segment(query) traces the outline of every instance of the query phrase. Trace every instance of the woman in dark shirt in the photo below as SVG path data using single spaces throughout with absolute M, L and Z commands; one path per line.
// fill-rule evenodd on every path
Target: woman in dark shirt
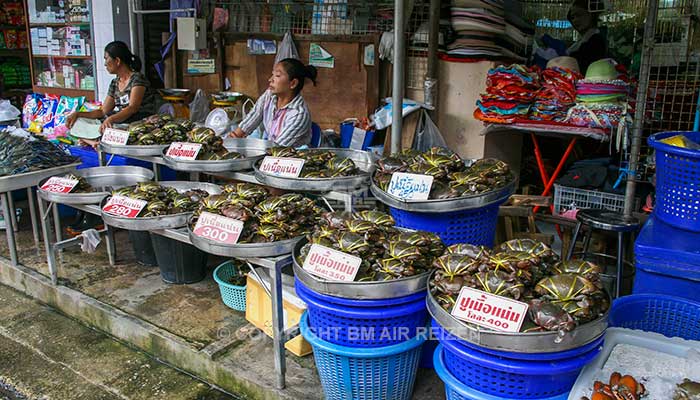
M 580 35 L 580 39 L 568 48 L 568 55 L 577 59 L 581 73 L 585 74 L 589 65 L 593 62 L 607 57 L 607 45 L 603 37 L 598 29 L 598 14 L 588 11 L 588 0 L 575 0 L 572 4 L 567 15 L 567 18 L 574 28 Z
M 107 96 L 102 105 L 101 109 L 88 112 L 79 112 L 73 113 L 67 117 L 66 125 L 70 129 L 78 118 L 104 119 L 99 129 L 101 133 L 116 123 L 127 123 L 139 120 L 155 113 L 155 95 L 146 78 L 140 73 L 141 67 L 141 62 L 138 56 L 132 54 L 126 44 L 120 41 L 115 41 L 105 46 L 104 60 L 107 71 L 117 76 L 111 82 Z

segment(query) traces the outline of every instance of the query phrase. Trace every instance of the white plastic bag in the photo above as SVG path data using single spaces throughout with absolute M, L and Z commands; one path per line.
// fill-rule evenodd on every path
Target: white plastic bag
M 0 100 L 0 121 L 8 121 L 18 119 L 21 113 L 18 109 L 11 104 L 9 100 Z
M 422 152 L 428 150 L 432 147 L 439 147 L 448 148 L 445 141 L 439 130 L 430 117 L 427 111 L 423 110 L 420 123 L 418 126 L 412 147 L 414 149 Z
M 193 101 L 189 104 L 190 114 L 190 121 L 197 123 L 204 123 L 209 112 L 209 99 L 204 90 L 198 89 L 194 97 Z
M 280 42 L 275 60 L 275 64 L 285 59 L 289 58 L 300 59 L 299 55 L 293 40 L 290 32 L 286 32 L 281 43 Z
M 388 103 L 376 111 L 373 117 L 373 123 L 376 129 L 379 130 L 386 128 L 392 124 L 392 98 L 386 98 L 384 102 Z M 404 98 L 402 106 L 402 117 L 405 117 L 409 114 L 423 107 L 423 104 L 410 99 Z
M 100 243 L 101 239 L 100 235 L 98 231 L 94 229 L 88 229 L 81 233 L 82 242 L 80 246 L 82 251 L 90 254 L 95 252 L 97 247 Z

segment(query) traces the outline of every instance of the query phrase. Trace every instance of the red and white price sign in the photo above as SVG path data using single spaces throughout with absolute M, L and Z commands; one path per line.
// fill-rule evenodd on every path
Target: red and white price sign
M 111 128 L 106 128 L 101 138 L 101 142 L 114 145 L 126 145 L 128 141 L 129 137 L 128 131 Z
M 244 226 L 244 222 L 239 220 L 226 217 L 206 212 L 203 212 L 198 219 L 193 231 L 194 235 L 224 244 L 233 245 L 237 243 Z
M 319 277 L 332 281 L 339 281 L 350 282 L 354 280 L 359 270 L 362 260 L 361 258 L 344 253 L 318 244 L 313 244 L 303 264 L 303 268 L 310 273 Z
M 117 216 L 127 218 L 136 218 L 143 208 L 147 205 L 147 201 L 143 200 L 135 199 L 123 196 L 116 195 L 111 197 L 102 209 L 103 212 Z
M 509 332 L 519 332 L 528 310 L 528 304 L 508 298 L 487 293 L 483 291 L 466 287 L 462 287 L 461 291 L 451 312 L 453 316 L 461 320 L 495 330 Z
M 177 142 L 173 142 L 169 147 L 166 152 L 166 156 L 178 160 L 195 160 L 202 147 L 202 144 L 197 143 Z
M 41 190 L 54 193 L 70 193 L 74 187 L 78 184 L 78 180 L 66 178 L 58 177 L 51 177 L 41 186 Z
M 302 170 L 305 161 L 304 159 L 284 157 L 278 157 L 266 156 L 263 160 L 260 166 L 260 171 L 264 173 L 281 177 L 286 177 L 295 178 L 299 176 Z

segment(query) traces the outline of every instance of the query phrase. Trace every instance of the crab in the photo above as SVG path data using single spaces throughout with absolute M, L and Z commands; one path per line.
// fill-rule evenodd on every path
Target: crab
M 490 250 L 484 246 L 479 246 L 463 243 L 458 244 L 454 244 L 447 247 L 444 254 L 454 254 L 466 256 L 483 263 L 488 261 L 491 255 Z
M 385 245 L 388 258 L 399 260 L 406 263 L 414 262 L 422 259 L 423 255 L 421 251 L 418 247 L 402 241 L 392 241 Z
M 429 164 L 419 163 L 415 163 L 408 166 L 407 172 L 418 174 L 433 176 L 436 179 L 440 179 L 444 178 L 447 174 L 446 170 L 438 166 L 434 166 Z
M 168 207 L 166 203 L 162 201 L 152 201 L 147 204 L 145 211 L 144 217 L 153 217 L 167 214 L 168 210 Z
M 329 170 L 337 172 L 346 175 L 352 175 L 357 169 L 356 165 L 351 159 L 337 156 L 335 156 L 327 161 L 326 166 Z
M 154 182 L 141 182 L 136 185 L 136 191 L 139 192 L 152 196 L 156 195 L 160 190 L 161 192 L 161 187 L 158 183 Z
M 156 144 L 157 138 L 151 133 L 147 133 L 142 135 L 136 140 L 136 144 L 139 145 L 152 145 Z
M 254 213 L 249 208 L 239 205 L 226 205 L 221 210 L 221 214 L 226 217 L 239 220 L 244 222 L 248 221 L 253 217 Z
M 559 274 L 544 278 L 537 283 L 534 290 L 538 294 L 544 299 L 560 302 L 565 302 L 573 300 L 582 300 L 585 295 L 590 295 L 600 290 L 590 281 L 580 275 L 569 273 Z
M 367 253 L 370 249 L 370 245 L 363 236 L 355 233 L 349 232 L 343 232 L 338 236 L 337 245 L 337 249 L 342 252 L 358 256 L 361 256 Z
M 463 192 L 460 188 L 456 188 L 451 185 L 445 183 L 441 181 L 434 181 L 429 195 L 429 199 L 449 199 L 458 197 L 462 196 Z
M 682 383 L 678 384 L 675 390 L 673 400 L 700 400 L 700 383 L 691 380 L 686 378 Z
M 450 171 L 459 169 L 463 165 L 462 161 L 458 158 L 454 158 L 446 155 L 440 154 L 434 154 L 429 152 L 421 155 L 417 157 L 418 160 L 428 165 L 439 168 L 445 169 Z
M 215 131 L 209 128 L 203 127 L 196 127 L 188 132 L 187 136 L 190 141 L 194 143 L 205 144 L 209 144 L 213 139 L 217 137 Z
M 366 210 L 352 214 L 355 218 L 367 221 L 375 224 L 381 226 L 392 226 L 395 224 L 395 220 L 390 215 L 380 211 L 370 210 Z
M 294 148 L 290 147 L 272 147 L 267 150 L 268 155 L 275 157 L 295 157 L 298 155 L 297 154 Z
M 499 271 L 490 271 L 486 272 L 479 272 L 474 275 L 474 280 L 476 284 L 475 288 L 493 294 L 512 298 L 516 300 L 520 299 L 524 290 L 524 285 L 516 276 Z
M 346 220 L 344 223 L 345 229 L 350 232 L 356 233 L 362 235 L 366 235 L 372 233 L 378 229 L 377 225 L 374 224 L 368 221 L 363 220 L 359 219 L 354 219 L 352 220 Z
M 190 197 L 183 194 L 175 196 L 172 200 L 172 205 L 174 214 L 180 212 L 190 211 L 196 207 L 197 203 L 192 201 Z
M 209 197 L 209 193 L 204 190 L 198 189 L 192 189 L 183 193 L 184 196 L 188 196 L 192 202 L 197 203 L 201 200 L 205 198 Z
M 538 265 L 540 261 L 538 257 L 530 253 L 522 252 L 507 251 L 491 255 L 485 265 L 489 269 L 495 271 L 501 271 L 511 273 L 515 273 L 527 280 L 530 278 L 530 269 L 534 266 Z
M 543 330 L 550 331 L 554 331 L 567 332 L 571 331 L 576 327 L 576 323 L 570 314 L 561 305 L 539 299 L 534 299 L 529 302 L 528 313 L 530 320 Z
M 201 200 L 200 210 L 213 213 L 219 213 L 220 210 L 228 204 L 227 198 L 223 195 L 212 195 Z
M 409 263 L 405 263 L 397 259 L 390 258 L 388 259 L 383 259 L 378 262 L 378 267 L 376 271 L 390 276 L 394 278 L 398 278 L 416 275 L 418 271 L 416 267 Z
M 285 231 L 274 225 L 266 224 L 259 224 L 253 233 L 252 242 L 272 242 L 281 240 L 287 237 Z
M 503 175 L 510 174 L 510 168 L 508 164 L 500 160 L 490 158 L 488 159 L 482 159 L 475 162 L 470 168 L 475 170 L 484 171 L 488 175 Z
M 532 239 L 515 239 L 502 243 L 499 247 L 500 251 L 505 251 L 528 252 L 542 259 L 549 259 L 558 257 L 550 247 L 543 243 Z
M 349 220 L 353 218 L 353 214 L 349 212 L 341 211 L 337 211 L 333 212 L 326 212 L 321 215 L 321 224 L 329 227 L 335 229 L 342 229 L 345 225 L 345 221 Z
M 648 394 L 643 384 L 630 375 L 626 375 L 622 376 L 619 372 L 613 372 L 611 375 L 608 383 L 606 383 L 599 381 L 594 382 L 593 389 L 593 393 L 590 400 L 638 400 Z
M 432 264 L 432 268 L 437 269 L 433 279 L 430 283 L 431 291 L 435 296 L 441 306 L 447 310 L 451 310 L 458 295 L 463 286 L 475 287 L 474 276 L 471 274 L 477 270 L 477 266 L 472 259 L 464 256 L 456 255 L 444 255 L 435 259 Z
M 375 183 L 381 190 L 386 191 L 387 191 L 392 178 L 392 174 L 390 173 L 376 172 L 373 179 Z
M 588 261 L 577 259 L 572 259 L 565 261 L 560 261 L 552 267 L 552 271 L 557 274 L 568 273 L 572 273 L 580 275 L 588 279 L 592 282 L 599 282 L 599 275 L 603 272 L 603 268 L 596 264 Z
M 387 174 L 391 174 L 395 172 L 400 172 L 405 171 L 408 166 L 408 163 L 402 159 L 392 156 L 388 157 L 385 157 L 377 161 L 377 165 L 379 173 Z

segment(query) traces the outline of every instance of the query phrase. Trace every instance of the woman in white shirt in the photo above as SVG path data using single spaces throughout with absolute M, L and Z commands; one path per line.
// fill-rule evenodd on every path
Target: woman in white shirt
M 312 122 L 308 107 L 301 94 L 306 78 L 316 84 L 317 69 L 312 66 L 306 66 L 297 59 L 289 58 L 281 61 L 274 66 L 269 82 L 269 87 L 258 100 L 254 108 L 230 135 L 232 137 L 242 138 L 247 136 L 262 124 L 266 134 L 266 138 L 281 146 L 299 147 L 310 143 Z

